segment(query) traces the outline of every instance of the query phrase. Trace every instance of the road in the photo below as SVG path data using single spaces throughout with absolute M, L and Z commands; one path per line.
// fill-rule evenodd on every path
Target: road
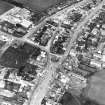
M 81 23 L 78 27 L 73 35 L 73 36 L 70 42 L 66 52 L 58 64 L 54 64 L 50 62 L 49 61 L 48 65 L 46 69 L 46 72 L 43 78 L 41 78 L 41 84 L 38 84 L 40 85 L 36 88 L 35 89 L 33 92 L 30 102 L 30 105 L 41 105 L 41 102 L 43 98 L 44 98 L 47 93 L 48 89 L 48 87 L 51 81 L 53 81 L 54 78 L 53 75 L 56 71 L 57 66 L 61 63 L 68 54 L 72 46 L 74 41 L 75 41 L 78 36 L 78 31 L 81 30 L 82 26 L 84 26 L 85 23 L 91 18 L 92 18 L 97 11 L 97 9 L 98 11 L 105 2 L 104 0 L 100 5 L 93 10 L 91 11 L 90 15 L 86 17 L 84 21 L 82 22 Z M 47 20 L 48 20 L 53 17 L 57 15 L 62 14 L 62 12 L 64 12 L 69 9 L 70 10 L 73 8 L 80 6 L 81 4 L 85 4 L 83 3 L 88 1 L 89 0 L 84 0 L 84 1 L 72 6 L 66 8 L 61 11 L 60 11 L 53 15 L 47 18 L 42 22 L 40 23 L 34 28 L 26 35 L 22 38 L 15 38 L 14 36 L 14 40 L 21 40 L 23 42 L 27 42 L 33 45 L 38 46 L 32 42 L 33 41 L 28 40 L 28 37 L 32 35 L 36 30 L 42 26 L 43 26 L 43 25 L 46 21 Z M 39 47 L 49 53 L 50 53 L 49 50 L 44 48 L 44 47 L 39 46 Z M 6 45 L 5 48 L 6 50 L 9 46 L 9 43 L 7 47 Z M 57 31 L 59 28 L 58 26 Z M 5 51 L 4 49 L 3 51 Z
M 83 0 L 83 1 L 71 6 L 67 6 L 69 7 L 62 9 L 64 10 L 59 11 L 56 13 L 48 17 L 41 22 L 33 28 L 32 28 L 28 34 L 23 37 L 23 38 L 27 38 L 31 35 L 42 26 L 46 23 L 46 21 L 53 17 L 55 17 L 57 15 L 62 14 L 62 12 L 65 12 L 67 10 L 72 10 L 70 9 L 75 8 L 85 3 L 86 2 L 92 1 L 90 0 Z
M 67 6 L 69 7 L 62 9 L 64 10 L 59 11 L 51 16 L 50 16 L 41 22 L 33 28 L 31 29 L 29 33 L 28 32 L 25 36 L 24 35 L 22 39 L 18 38 L 20 40 L 22 40 L 33 45 L 39 46 L 40 48 L 48 52 L 49 54 L 50 52 L 50 46 L 48 45 L 46 48 L 42 46 L 36 44 L 27 37 L 29 37 L 36 31 L 39 29 L 41 28 L 39 27 L 42 27 L 46 22 L 48 20 L 51 18 L 55 17 L 57 15 L 62 14 L 62 12 L 64 12 L 68 10 L 71 11 L 69 10 L 73 10 L 72 9 L 84 4 L 86 2 L 90 2 L 87 0 L 83 0 L 83 1 L 76 4 L 72 6 Z M 53 34 L 53 37 L 52 37 L 50 42 L 48 44 L 51 44 L 53 39 L 54 39 L 56 34 L 55 34 L 58 29 L 59 31 L 59 27 L 57 27 L 57 28 Z M 91 1 L 92 0 L 90 0 L 90 1 Z M 60 27 L 60 24 L 59 25 Z
M 44 74 L 43 78 L 40 79 L 41 83 L 37 88 L 35 88 L 31 97 L 31 99 L 29 103 L 31 105 L 41 105 L 41 102 L 47 93 L 48 91 L 48 87 L 51 81 L 53 81 L 54 77 L 53 76 L 56 71 L 57 66 L 63 61 L 68 54 L 72 46 L 74 41 L 75 41 L 78 36 L 78 31 L 82 30 L 81 29 L 88 20 L 94 16 L 94 15 L 97 11 L 98 10 L 100 9 L 105 2 L 105 0 L 100 4 L 100 5 L 93 10 L 91 11 L 90 15 L 86 17 L 84 21 L 82 22 L 81 23 L 77 28 L 70 42 L 66 52 L 65 51 L 64 57 L 63 55 L 59 63 L 57 64 L 53 64 L 53 63 L 49 61 L 48 65 L 46 69 L 46 73 Z M 68 10 L 72 10 L 70 9 L 75 8 L 83 4 L 85 4 L 83 3 L 88 1 L 89 0 L 84 0 L 84 1 L 72 6 L 66 8 L 47 18 L 40 23 L 35 27 L 26 35 L 22 38 L 18 38 L 14 37 L 13 36 L 14 40 L 21 40 L 22 42 L 26 42 L 32 44 L 32 45 L 40 47 L 41 49 L 46 51 L 46 52 L 50 53 L 49 48 L 49 46 L 47 49 L 34 43 L 27 38 L 32 35 L 36 30 L 45 24 L 46 20 L 50 20 L 49 19 L 56 16 L 57 15 L 61 14 L 66 11 Z M 4 48 L 4 50 L 0 53 L 2 53 L 10 46 L 12 42 L 11 43 L 7 43 L 7 44 Z M 56 30 L 56 31 L 59 30 L 59 26 Z M 54 39 L 54 36 L 53 37 Z
M 73 36 L 71 40 L 68 45 L 67 50 L 61 60 L 60 63 L 65 59 L 68 54 L 70 50 L 73 45 L 73 44 L 77 38 L 78 36 L 78 32 L 80 32 L 82 28 L 88 20 L 92 18 L 97 12 L 100 8 L 101 10 L 102 5 L 105 4 L 105 1 L 102 2 L 102 3 L 95 8 L 93 9 L 92 10 L 90 14 L 90 15 L 87 16 L 84 20 L 85 21 L 82 21 L 75 31 L 73 35 L 71 36 Z
M 42 85 L 41 83 L 36 90 L 34 92 L 32 96 L 32 99 L 31 100 L 30 105 L 41 105 L 41 103 L 46 94 L 48 90 L 48 87 L 50 83 L 53 79 L 53 76 L 56 70 L 56 66 L 55 68 L 53 64 L 49 64 L 48 68 L 45 68 L 48 70 L 45 75 L 46 75 L 43 79 Z
M 41 105 L 41 102 L 44 97 L 46 94 L 48 90 L 48 87 L 50 83 L 53 79 L 55 77 L 52 76 L 56 70 L 56 68 L 58 65 L 59 64 L 54 64 L 56 65 L 49 63 L 49 66 L 46 68 L 48 71 L 45 75 L 42 82 L 38 87 L 36 90 L 35 89 L 32 95 L 31 102 L 30 100 L 30 105 Z M 73 36 L 70 42 L 66 52 L 62 58 L 59 63 L 61 63 L 68 54 L 72 46 L 74 41 L 75 41 L 78 36 L 78 31 L 82 30 L 81 29 L 89 19 L 93 17 L 102 6 L 105 2 L 104 0 L 101 4 L 91 11 L 90 15 L 85 18 L 84 21 L 81 22 L 81 23 L 77 28 L 74 34 L 73 35 Z M 62 11 L 58 12 L 61 13 L 61 12 Z

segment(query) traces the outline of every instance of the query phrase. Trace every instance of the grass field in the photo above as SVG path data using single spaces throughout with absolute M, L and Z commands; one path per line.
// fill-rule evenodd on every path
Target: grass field
M 34 12 L 39 11 L 39 12 L 44 10 L 50 7 L 51 6 L 55 5 L 56 4 L 57 4 L 63 0 L 26 0 L 28 1 L 24 2 L 25 5 L 31 8 Z
M 5 2 L 4 2 L 0 0 L 0 15 L 12 8 L 14 7 L 10 4 Z

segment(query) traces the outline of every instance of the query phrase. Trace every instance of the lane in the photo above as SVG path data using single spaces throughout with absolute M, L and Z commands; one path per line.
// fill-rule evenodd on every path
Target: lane
M 71 6 L 66 7 L 65 9 L 61 10 L 50 16 L 46 18 L 41 22 L 30 30 L 30 32 L 26 34 L 23 38 L 27 38 L 31 35 L 42 26 L 46 23 L 46 21 L 50 19 L 51 18 L 55 17 L 57 15 L 62 14 L 62 12 L 64 12 L 68 10 L 72 10 L 72 9 L 84 4 L 85 3 L 93 1 L 91 0 L 83 0 L 83 1 L 78 3 Z
M 103 2 L 99 4 L 96 8 L 92 9 L 90 15 L 87 16 L 84 20 L 85 21 L 82 21 L 80 25 L 79 25 L 74 33 L 72 38 L 68 45 L 67 50 L 60 61 L 60 65 L 62 62 L 66 57 L 70 51 L 70 50 L 73 45 L 73 44 L 77 38 L 78 36 L 78 34 L 81 30 L 85 24 L 87 21 L 88 23 L 88 20 L 92 18 L 94 15 L 95 14 L 97 13 L 99 9 L 101 9 L 103 4 L 105 4 L 105 1 L 103 1 Z
M 44 76 L 41 80 L 42 80 L 42 83 L 34 90 L 30 101 L 30 105 L 41 105 L 41 102 L 44 97 L 46 94 L 48 90 L 48 87 L 50 83 L 53 79 L 53 74 L 55 73 L 56 69 L 56 68 L 58 64 L 54 65 L 50 63 L 49 63 L 47 68 L 46 69 L 47 71 Z M 86 20 L 81 23 L 78 27 L 76 31 L 73 36 L 72 40 L 70 42 L 67 50 L 65 54 L 61 60 L 60 62 L 62 62 L 62 60 L 66 57 L 70 50 L 73 44 L 73 43 L 76 39 L 78 35 L 78 30 L 82 29 L 81 28 L 87 21 L 88 20 L 93 16 L 102 5 L 104 3 L 101 3 L 98 7 L 94 9 L 94 12 L 92 9 L 92 13 L 86 18 Z M 27 38 L 28 37 L 34 33 L 34 31 L 35 31 L 43 25 L 46 21 L 47 20 L 51 18 L 52 17 L 57 15 L 55 14 L 53 16 L 49 17 L 46 19 L 41 23 L 31 30 L 30 33 L 29 33 L 25 36 L 22 38 L 30 43 L 32 43 L 28 41 Z M 63 10 L 64 11 L 69 10 L 67 9 L 71 9 L 75 7 L 74 6 L 71 8 L 71 6 Z M 78 3 L 80 4 L 76 5 L 77 7 L 83 3 Z M 56 14 L 59 14 L 63 13 L 61 12 L 63 11 L 58 11 L 60 12 Z M 87 0 L 85 0 L 86 3 Z
M 32 95 L 31 102 L 30 100 L 30 105 L 41 105 L 41 102 L 46 94 L 48 90 L 48 85 L 49 87 L 50 81 L 54 80 L 53 79 L 53 76 L 51 76 L 55 73 L 56 69 L 56 68 L 58 64 L 55 65 L 54 63 L 54 65 L 50 63 L 49 62 L 49 66 L 45 69 L 48 69 L 48 73 L 47 71 L 43 79 L 43 82 L 38 86 L 37 90 L 36 88 Z M 75 38 L 73 38 L 74 41 L 76 39 L 76 35 Z M 68 53 L 67 51 L 66 53 Z M 80 28 L 80 27 L 79 26 L 79 28 Z M 58 27 L 58 29 L 59 29 L 59 28 Z M 69 47 L 70 47 L 70 46 L 69 45 Z M 65 56 L 66 56 L 66 55 L 65 54 Z
M 46 94 L 48 90 L 48 87 L 50 83 L 54 78 L 53 75 L 56 71 L 57 65 L 59 64 L 54 65 L 56 64 L 51 64 L 51 61 L 48 65 L 47 69 L 46 67 L 47 72 L 45 74 L 43 78 L 41 78 L 41 81 L 43 81 L 38 87 L 38 88 L 33 91 L 32 98 L 30 102 L 30 105 L 41 105 L 41 102 L 44 97 Z M 59 11 L 59 13 L 58 12 L 52 16 L 47 18 L 48 19 L 46 19 L 41 23 L 31 30 L 30 33 L 29 33 L 22 38 L 15 38 L 15 40 L 17 39 L 23 41 L 27 41 L 27 42 L 32 44 L 34 45 L 36 44 L 34 44 L 26 38 L 33 34 L 34 32 L 35 31 L 42 26 L 45 22 L 47 20 L 51 18 L 57 14 L 61 14 L 63 12 L 61 11 Z M 61 58 L 61 62 L 64 58 L 65 57 L 66 57 L 70 50 L 73 43 L 77 37 L 78 35 L 78 30 L 82 29 L 81 28 L 85 23 L 86 22 L 87 22 L 88 19 L 92 17 L 95 13 L 91 13 L 93 14 L 89 15 L 87 19 L 86 20 L 86 21 L 82 22 L 80 26 L 78 27 L 76 32 L 75 32 L 73 37 L 70 43 L 69 44 L 68 49 L 63 58 L 62 60 Z M 74 6 L 74 5 L 64 9 L 63 11 L 69 10 L 75 7 L 77 7 L 85 2 L 81 2 L 83 3 L 79 3 Z M 45 49 L 43 48 L 45 47 L 40 47 L 40 48 L 45 50 L 45 51 L 49 52 Z M 98 7 L 97 9 L 93 11 L 93 12 L 97 12 L 95 11 L 98 10 Z M 9 47 L 4 47 L 6 48 L 10 47 L 8 46 Z M 87 0 L 85 0 L 86 3 Z M 100 4 L 99 8 L 101 6 Z M 4 52 L 6 50 L 5 48 Z
M 89 2 L 92 2 L 92 0 L 84 0 L 78 3 L 67 7 L 60 11 L 59 11 L 51 16 L 51 17 L 55 17 L 56 15 L 60 15 L 61 14 L 66 12 L 64 11 L 69 11 L 73 9 L 74 8 L 76 8 L 80 6 Z M 49 18 L 50 18 L 50 17 L 49 16 Z
M 56 70 L 56 68 L 53 64 L 49 64 L 48 68 L 45 69 L 49 70 L 44 74 L 47 76 L 43 76 L 45 77 L 41 79 L 43 80 L 42 84 L 40 84 L 36 90 L 34 92 L 32 96 L 33 96 L 31 100 L 30 105 L 41 105 L 41 102 L 45 96 L 48 90 L 48 87 L 50 83 L 53 79 L 53 76 Z
M 47 65 L 50 65 L 46 68 L 48 71 L 47 73 L 46 71 L 45 77 L 44 75 L 43 81 L 34 92 L 33 91 L 31 102 L 30 100 L 30 105 L 41 105 L 41 102 L 44 97 L 47 93 L 49 84 L 50 84 L 50 81 L 52 81 L 54 77 L 53 76 L 53 75 L 55 72 L 58 65 L 59 64 L 54 64 L 54 65 L 50 63 Z M 70 42 L 67 50 L 63 57 L 60 61 L 60 64 L 63 60 L 68 54 L 73 44 L 73 43 L 76 39 L 78 35 L 78 32 L 85 23 L 94 15 L 97 11 L 98 10 L 100 9 L 103 3 L 103 1 L 98 7 L 93 10 L 95 11 L 92 10 L 90 15 L 87 17 L 86 18 L 78 27 L 72 38 Z

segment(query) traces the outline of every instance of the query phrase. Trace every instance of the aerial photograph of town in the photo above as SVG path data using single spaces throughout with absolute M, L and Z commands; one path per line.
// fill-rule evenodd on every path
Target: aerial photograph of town
M 0 105 L 105 105 L 105 0 L 0 0 Z

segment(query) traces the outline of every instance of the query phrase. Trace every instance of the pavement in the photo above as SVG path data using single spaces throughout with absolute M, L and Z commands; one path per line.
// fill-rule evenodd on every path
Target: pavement
M 95 8 L 91 10 L 90 16 L 89 14 L 87 17 L 83 20 L 85 21 L 82 21 L 75 31 L 73 35 L 71 36 L 73 36 L 70 42 L 69 42 L 67 50 L 62 58 L 60 63 L 64 60 L 70 51 L 70 50 L 73 45 L 73 44 L 77 38 L 78 36 L 78 34 L 81 30 L 85 24 L 87 21 L 88 23 L 88 20 L 92 18 L 97 12 L 100 8 L 101 9 L 102 6 L 105 2 L 104 0 L 102 3 Z
M 44 97 L 47 93 L 50 82 L 52 81 L 54 77 L 52 76 L 56 70 L 56 69 L 59 64 L 53 64 L 50 62 L 48 67 L 47 68 L 46 67 L 47 71 L 45 75 L 42 82 L 38 87 L 38 88 L 34 90 L 30 103 L 30 105 L 41 105 L 41 101 L 42 101 Z M 90 15 L 89 15 L 84 19 L 85 20 L 81 22 L 80 25 L 79 24 L 74 34 L 73 35 L 73 36 L 70 42 L 66 52 L 62 58 L 59 63 L 61 63 L 65 58 L 68 54 L 74 42 L 77 38 L 78 37 L 78 33 L 88 20 L 92 18 L 102 6 L 105 2 L 104 0 L 102 3 L 91 11 Z M 57 14 L 62 13 L 62 11 L 61 11 Z M 70 8 L 69 6 L 68 8 Z
M 68 48 L 67 46 L 67 50 L 64 55 L 64 57 L 63 55 L 59 63 L 53 64 L 54 63 L 50 62 L 50 58 L 48 64 L 48 65 L 46 69 L 46 71 L 43 77 L 40 79 L 40 83 L 37 88 L 34 89 L 29 103 L 28 105 L 30 104 L 31 105 L 41 105 L 41 102 L 47 93 L 49 88 L 48 88 L 50 84 L 51 80 L 52 82 L 54 78 L 54 74 L 56 71 L 56 67 L 57 69 L 58 65 L 62 63 L 62 62 L 67 56 L 70 51 L 70 50 L 73 45 L 73 44 L 77 38 L 78 37 L 78 33 L 82 28 L 88 20 L 92 18 L 102 6 L 105 2 L 105 0 L 102 3 L 92 10 L 90 14 L 79 24 L 76 30 L 72 36 L 73 36 L 69 43 Z M 62 12 L 66 11 L 66 10 L 71 9 L 75 7 L 77 7 L 81 5 L 88 0 L 83 0 L 85 1 L 81 2 L 76 5 L 71 6 L 64 9 L 64 10 L 60 11 L 53 15 L 47 18 L 42 22 L 40 23 L 34 28 L 26 35 L 22 38 L 18 38 L 14 37 L 13 36 L 14 40 L 21 40 L 23 42 L 27 42 L 33 45 L 40 47 L 41 49 L 47 51 L 45 52 L 49 52 L 49 50 L 32 42 L 33 41 L 28 40 L 28 37 L 33 34 L 36 30 L 42 26 L 43 26 L 43 25 L 46 21 L 47 20 L 57 15 L 62 14 Z M 6 46 L 4 52 L 6 49 L 7 48 L 8 48 L 11 43 Z M 59 29 L 58 27 L 57 30 Z
M 50 83 L 53 79 L 54 72 L 56 71 L 56 66 L 55 68 L 53 64 L 49 64 L 48 68 L 45 69 L 49 70 L 44 74 L 46 75 L 43 79 L 42 77 L 43 81 L 34 92 L 32 96 L 32 98 L 30 102 L 30 105 L 41 105 L 41 102 L 45 96 L 49 88 L 49 85 Z

